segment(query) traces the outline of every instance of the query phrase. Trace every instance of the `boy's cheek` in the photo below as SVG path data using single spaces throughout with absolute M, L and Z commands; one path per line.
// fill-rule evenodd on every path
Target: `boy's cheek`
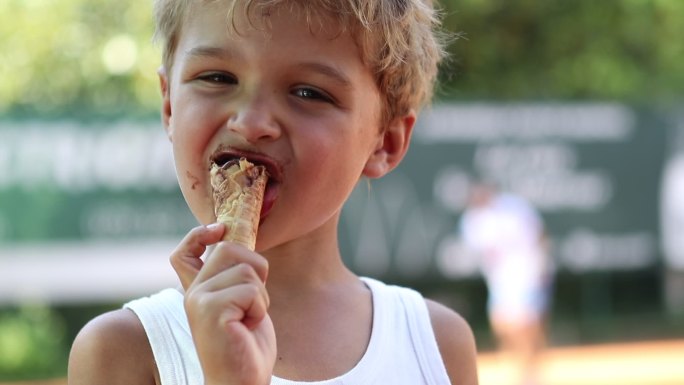
M 209 224 L 215 222 L 215 217 L 213 209 L 213 200 L 211 196 L 209 181 L 209 176 L 208 169 L 204 175 L 204 166 L 200 164 L 194 164 L 185 157 L 183 153 L 174 152 L 175 162 L 178 183 L 184 198 L 195 218 L 203 224 Z M 178 142 L 174 142 L 175 148 Z M 177 148 L 173 150 L 181 150 Z

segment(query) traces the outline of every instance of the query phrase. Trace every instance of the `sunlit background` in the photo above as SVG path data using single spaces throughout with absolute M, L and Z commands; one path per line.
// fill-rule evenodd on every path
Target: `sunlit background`
M 344 212 L 340 235 L 344 257 L 357 273 L 415 287 L 459 311 L 472 324 L 482 356 L 482 384 L 503 384 L 506 374 L 492 354 L 495 344 L 486 319 L 486 290 L 474 259 L 463 247 L 456 228 L 474 176 L 484 176 L 527 198 L 540 210 L 550 233 L 556 278 L 544 375 L 549 384 L 684 384 L 684 161 L 684 0 L 611 0 L 605 1 L 443 0 L 446 28 L 462 36 L 450 45 L 451 59 L 443 68 L 435 105 L 421 115 L 407 161 L 387 177 L 354 192 Z M 151 1 L 132 0 L 0 0 L 0 382 L 64 379 L 70 342 L 87 320 L 128 300 L 176 283 L 167 259 L 170 251 L 194 223 L 177 188 L 170 149 L 159 123 L 159 92 L 156 71 L 160 63 L 160 49 L 152 43 Z

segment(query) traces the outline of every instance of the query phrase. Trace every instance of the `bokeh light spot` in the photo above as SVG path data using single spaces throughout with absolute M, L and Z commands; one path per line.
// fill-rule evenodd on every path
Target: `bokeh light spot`
M 117 35 L 119 36 L 112 37 L 105 45 L 102 51 L 101 59 L 107 71 L 111 74 L 119 75 L 131 72 L 137 63 L 138 59 L 138 48 L 136 43 L 132 37 L 128 35 Z

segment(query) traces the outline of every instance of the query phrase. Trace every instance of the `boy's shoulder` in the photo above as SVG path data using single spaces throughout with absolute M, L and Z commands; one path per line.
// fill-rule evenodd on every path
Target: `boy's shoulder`
M 448 374 L 452 381 L 452 384 L 477 384 L 476 347 L 473 332 L 465 319 L 455 311 L 433 300 L 426 299 L 427 306 L 436 340 Z
M 101 315 L 88 322 L 79 333 L 73 343 L 69 359 L 69 385 L 100 383 L 121 384 L 155 384 L 156 370 L 153 354 L 143 327 L 136 315 L 132 311 L 125 309 L 119 309 Z

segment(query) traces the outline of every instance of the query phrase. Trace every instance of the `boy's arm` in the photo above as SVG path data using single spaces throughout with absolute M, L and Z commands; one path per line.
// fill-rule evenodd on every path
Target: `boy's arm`
M 102 384 L 151 385 L 156 384 L 157 371 L 152 352 L 142 325 L 134 313 L 126 309 L 120 309 L 102 315 L 92 320 L 81 330 L 73 343 L 69 359 L 68 378 L 68 385 Z
M 443 305 L 431 300 L 426 300 L 433 328 L 438 344 L 440 352 L 450 378 L 452 385 L 478 385 L 477 358 L 475 340 L 471 328 L 461 316 L 452 310 Z

